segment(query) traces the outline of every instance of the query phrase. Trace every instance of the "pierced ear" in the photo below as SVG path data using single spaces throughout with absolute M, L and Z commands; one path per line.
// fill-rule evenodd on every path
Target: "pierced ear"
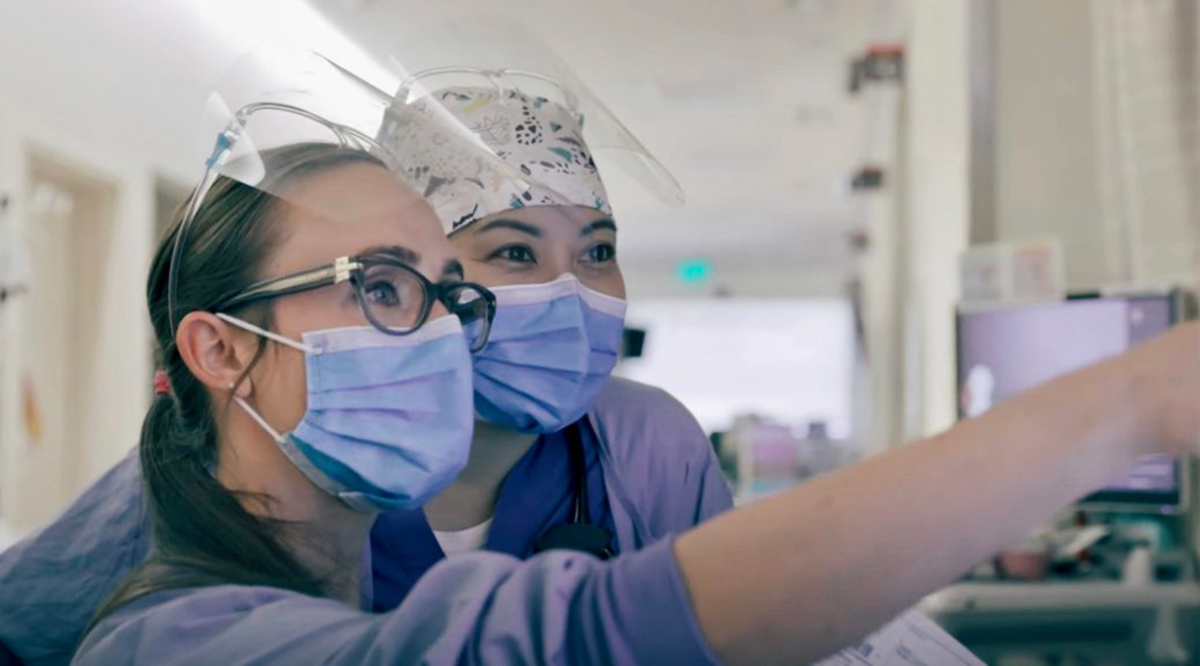
M 233 383 L 229 388 L 235 396 L 244 399 L 248 399 L 253 393 L 253 380 L 251 376 L 247 375 L 238 382 Z
M 245 372 L 253 356 L 242 348 L 245 344 L 238 344 L 238 338 L 246 334 L 234 329 L 214 315 L 208 312 L 194 311 L 186 315 L 180 323 L 176 332 L 176 344 L 182 359 L 196 378 L 209 388 L 220 391 L 229 391 Z M 250 390 L 248 379 L 238 391 L 239 395 Z

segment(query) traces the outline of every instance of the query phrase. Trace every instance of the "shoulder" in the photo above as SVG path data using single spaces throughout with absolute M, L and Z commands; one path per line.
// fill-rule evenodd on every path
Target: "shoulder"
M 160 591 L 148 594 L 118 608 L 95 626 L 82 643 L 73 664 L 133 663 L 164 664 L 204 662 L 228 651 L 266 649 L 263 637 L 269 634 L 275 644 L 286 644 L 341 619 L 367 616 L 334 601 L 274 588 L 233 585 L 221 585 L 194 589 Z
M 693 415 L 679 400 L 663 389 L 620 377 L 611 377 L 588 416 L 613 456 L 619 459 L 629 456 L 648 455 L 672 457 L 699 455 L 707 457 L 710 446 L 706 435 Z
M 141 561 L 148 547 L 148 529 L 149 518 L 135 450 L 95 482 L 49 525 L 0 556 L 0 582 L 6 585 L 35 579 L 62 580 L 64 573 L 96 573 L 103 570 L 106 575 L 123 576 L 127 569 Z M 74 597 L 80 592 L 73 583 L 65 596 Z M 105 588 L 99 593 L 102 597 L 109 590 Z
M 149 519 L 135 450 L 94 483 L 50 524 L 0 555 L 0 640 L 27 661 L 65 659 L 97 607 L 123 577 L 143 560 L 149 549 Z
M 154 592 L 124 605 L 100 622 L 84 641 L 73 663 L 85 666 L 118 663 L 161 666 L 207 665 L 240 666 L 267 663 L 318 663 L 336 666 L 370 663 L 458 663 L 462 653 L 482 639 L 486 643 L 528 643 L 530 623 L 519 619 L 528 617 L 531 609 L 545 612 L 546 592 L 554 589 L 551 599 L 575 599 L 590 572 L 601 566 L 585 555 L 566 553 L 528 563 L 498 553 L 473 553 L 444 560 L 426 573 L 399 607 L 383 614 L 368 613 L 331 599 L 319 598 L 271 587 L 228 585 Z M 552 617 L 561 617 L 567 606 L 565 601 L 546 612 Z M 521 663 L 536 661 L 533 656 L 526 656 Z
M 119 607 L 98 624 L 85 643 L 89 644 L 134 627 L 141 631 L 153 627 L 169 627 L 176 620 L 184 618 L 199 625 L 207 625 L 223 618 L 238 618 L 268 606 L 290 603 L 313 604 L 339 606 L 335 602 L 307 596 L 291 591 L 270 587 L 225 584 L 199 588 L 164 590 L 150 593 L 135 599 Z
M 711 442 L 700 424 L 685 406 L 664 390 L 629 380 L 613 377 L 588 417 L 611 461 L 613 478 L 605 477 L 614 491 L 630 500 L 630 510 L 638 515 L 642 524 L 652 537 L 682 531 L 732 506 L 732 497 L 716 462 Z
M 611 427 L 644 428 L 665 432 L 684 430 L 691 434 L 704 432 L 687 407 L 664 389 L 621 377 L 612 377 L 598 398 L 591 413 L 594 419 L 601 421 Z

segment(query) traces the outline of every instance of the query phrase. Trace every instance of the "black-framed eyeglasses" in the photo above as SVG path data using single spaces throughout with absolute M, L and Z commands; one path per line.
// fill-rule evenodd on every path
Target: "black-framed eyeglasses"
M 351 284 L 364 316 L 372 326 L 386 334 L 400 336 L 415 332 L 425 324 L 435 302 L 440 302 L 462 322 L 472 352 L 480 351 L 486 344 L 495 312 L 496 300 L 493 293 L 481 285 L 463 281 L 433 282 L 409 265 L 396 258 L 380 255 L 339 257 L 331 263 L 293 274 L 256 283 L 221 301 L 213 312 L 228 312 L 253 303 L 347 282 Z

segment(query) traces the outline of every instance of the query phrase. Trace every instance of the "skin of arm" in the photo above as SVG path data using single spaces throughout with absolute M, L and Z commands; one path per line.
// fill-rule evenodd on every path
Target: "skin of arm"
M 1200 402 L 1200 331 L 1190 324 L 1115 359 L 1063 377 L 1021 395 L 942 434 L 903 447 L 714 520 L 678 538 L 675 556 L 689 589 L 700 626 L 717 654 L 729 664 L 808 663 L 847 645 L 1052 518 L 1059 510 L 1119 475 L 1142 455 L 1159 452 L 1188 453 L 1196 448 Z

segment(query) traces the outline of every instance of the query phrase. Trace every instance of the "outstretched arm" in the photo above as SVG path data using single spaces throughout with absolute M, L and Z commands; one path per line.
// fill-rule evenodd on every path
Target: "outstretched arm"
M 806 663 L 853 642 L 918 600 L 1019 539 L 1072 502 L 1120 475 L 1142 455 L 1162 451 L 1185 453 L 1193 450 L 1198 432 L 1200 332 L 1190 324 L 1125 355 L 1036 388 L 938 436 L 912 444 L 717 519 L 677 539 L 675 552 L 702 628 L 717 653 L 731 663 Z

